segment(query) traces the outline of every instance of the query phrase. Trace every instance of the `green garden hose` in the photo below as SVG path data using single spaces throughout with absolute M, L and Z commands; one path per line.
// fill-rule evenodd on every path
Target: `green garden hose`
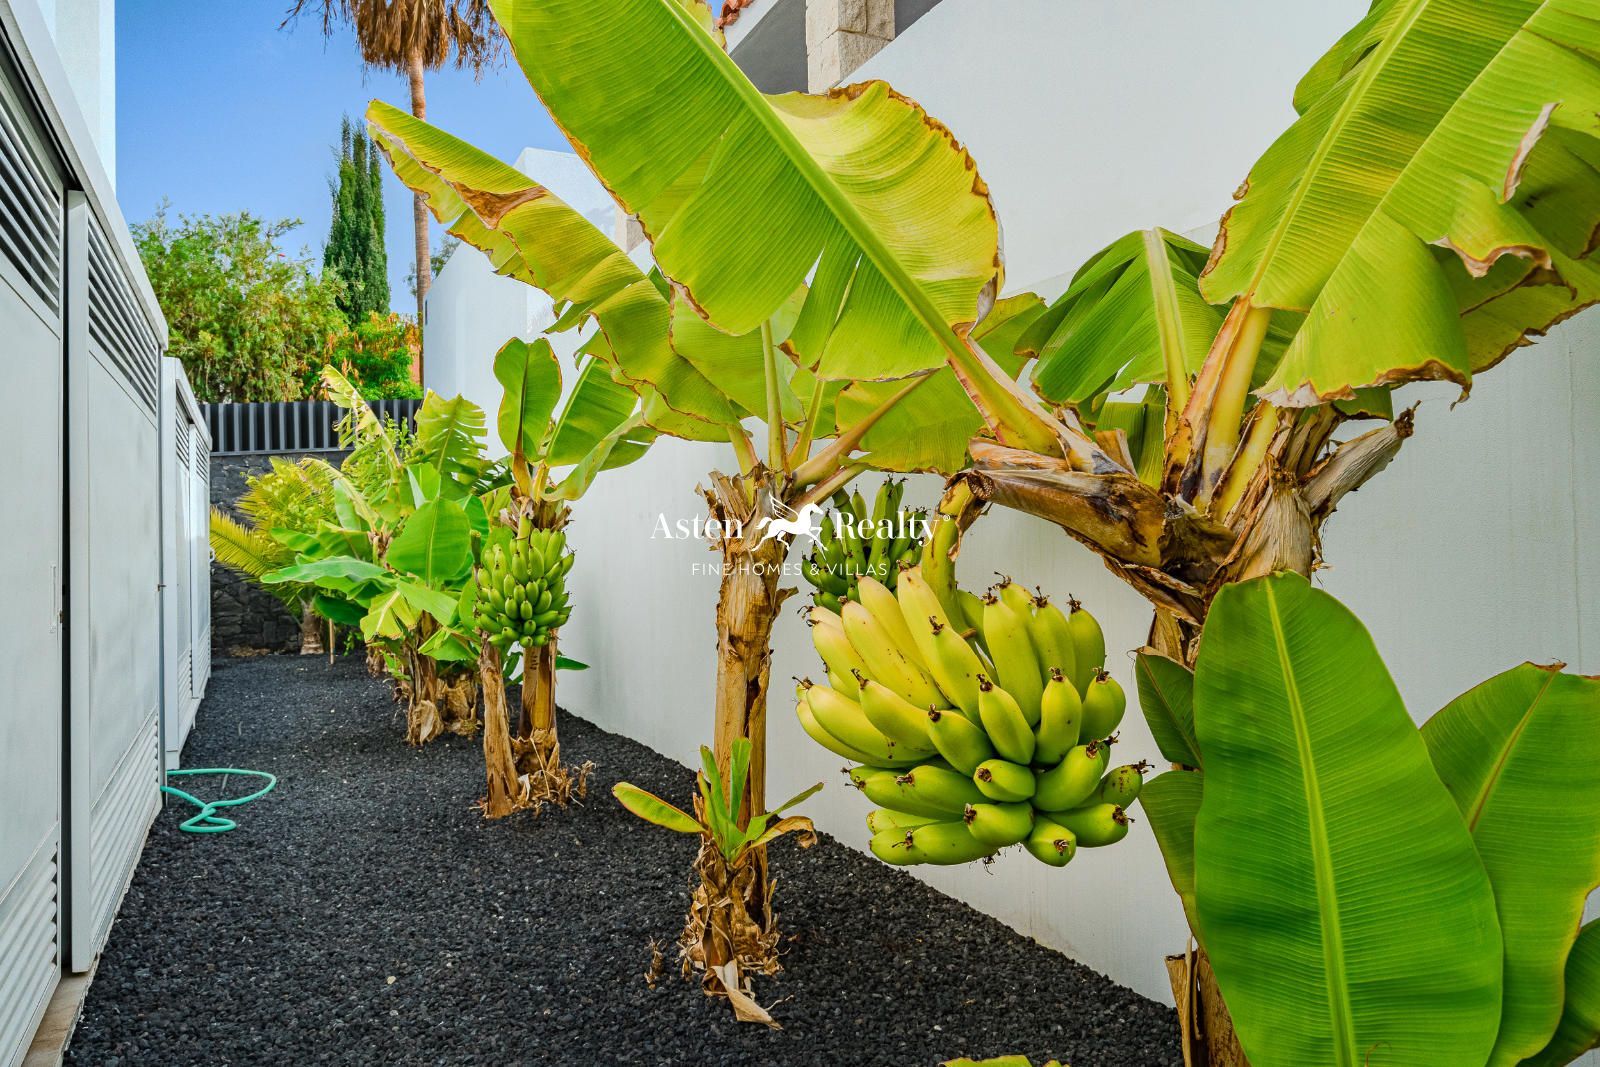
M 163 784 L 160 788 L 162 792 L 185 800 L 200 809 L 199 813 L 180 823 L 180 830 L 192 833 L 217 833 L 230 831 L 238 827 L 236 822 L 217 814 L 218 809 L 242 805 L 263 797 L 274 789 L 277 783 L 276 776 L 266 772 L 233 768 L 200 768 L 168 771 L 167 776 L 244 775 L 266 779 L 266 786 L 253 793 L 241 797 L 211 801 L 204 801 L 178 788 Z

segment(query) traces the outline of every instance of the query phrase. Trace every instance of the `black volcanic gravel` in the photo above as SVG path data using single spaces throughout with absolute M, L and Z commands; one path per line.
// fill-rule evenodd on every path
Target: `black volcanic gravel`
M 622 777 L 682 802 L 692 784 L 689 772 L 645 747 L 568 715 L 561 720 L 564 753 L 596 763 L 586 807 L 487 823 L 472 807 L 483 786 L 478 740 L 451 738 L 410 750 L 385 683 L 368 677 L 360 662 L 281 656 L 219 660 L 185 756 L 186 765 L 253 767 L 279 775 L 277 792 L 231 813 L 241 828 L 224 835 L 184 835 L 176 827 L 193 809 L 174 801 L 157 820 L 92 985 L 66 1060 L 96 1067 L 322 1064 L 801 1065 L 929 1066 L 960 1055 L 1030 1054 L 1037 1065 L 1053 1055 L 1076 1067 L 1181 1064 L 1174 1014 L 899 872 L 826 838 L 809 851 L 784 843 L 773 849 L 782 927 L 791 938 L 782 975 L 757 984 L 784 1030 L 735 1023 L 727 1007 L 678 977 L 673 960 L 653 991 L 644 980 L 650 938 L 671 945 L 686 901 L 693 840 L 643 825 L 609 798 L 609 787 Z M 201 779 L 185 787 L 207 797 L 221 782 Z M 235 779 L 234 795 L 255 788 Z

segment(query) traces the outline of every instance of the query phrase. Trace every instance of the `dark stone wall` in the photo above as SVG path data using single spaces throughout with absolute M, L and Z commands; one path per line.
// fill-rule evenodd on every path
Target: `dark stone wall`
M 300 620 L 257 584 L 234 571 L 213 561 L 211 565 L 212 652 L 225 654 L 249 651 L 298 652 L 300 639 Z M 213 455 L 211 459 L 211 503 L 236 519 L 242 519 L 233 504 L 247 490 L 247 478 L 270 470 L 271 455 Z M 319 457 L 337 465 L 344 454 L 317 453 Z M 281 457 L 297 461 L 304 453 L 288 453 Z

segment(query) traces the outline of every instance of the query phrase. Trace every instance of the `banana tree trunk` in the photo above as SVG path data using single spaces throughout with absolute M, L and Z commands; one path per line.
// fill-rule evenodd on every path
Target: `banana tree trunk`
M 519 781 L 513 753 L 509 717 L 500 652 L 486 640 L 482 645 L 478 663 L 478 674 L 484 698 L 484 719 L 483 746 L 487 776 L 487 790 L 482 806 L 486 818 L 495 819 L 509 815 L 523 806 L 523 790 Z
M 574 794 L 580 798 L 586 796 L 586 781 L 593 764 L 587 763 L 574 767 L 563 763 L 557 728 L 555 696 L 557 649 L 557 638 L 553 635 L 544 646 L 524 645 L 520 719 L 515 743 L 517 769 L 528 783 L 529 794 L 535 806 L 547 800 L 564 807 Z
M 330 650 L 324 640 L 323 621 L 307 602 L 302 607 L 300 626 L 300 655 L 319 655 Z
M 765 484 L 714 475 L 715 490 L 706 493 L 710 514 L 728 532 L 722 543 L 722 572 L 717 609 L 717 668 L 714 698 L 714 751 L 720 774 L 727 773 L 735 740 L 748 738 L 752 747 L 750 770 L 737 822 L 746 827 L 752 814 L 765 811 L 767 700 L 770 671 L 772 630 L 782 603 L 793 590 L 780 589 L 787 538 L 763 539 L 755 521 L 770 508 Z M 710 842 L 703 845 L 694 867 L 699 878 L 681 943 L 686 971 L 699 970 L 707 990 L 728 992 L 727 975 L 734 975 L 733 995 L 741 994 L 738 976 L 776 973 L 778 933 L 764 849 L 750 851 L 738 868 L 730 868 Z
M 425 744 L 444 732 L 445 724 L 439 707 L 444 698 L 437 665 L 432 658 L 421 654 L 418 650 L 431 634 L 434 628 L 430 618 L 424 616 L 419 622 L 417 632 L 407 644 L 405 650 L 410 686 L 406 739 L 408 743 L 415 746 Z

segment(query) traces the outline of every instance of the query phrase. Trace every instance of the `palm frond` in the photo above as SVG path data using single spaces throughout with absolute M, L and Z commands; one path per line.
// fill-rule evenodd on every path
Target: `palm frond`
M 210 542 L 217 562 L 250 578 L 256 578 L 293 562 L 293 554 L 273 539 L 262 529 L 245 527 L 214 507 L 210 516 Z

